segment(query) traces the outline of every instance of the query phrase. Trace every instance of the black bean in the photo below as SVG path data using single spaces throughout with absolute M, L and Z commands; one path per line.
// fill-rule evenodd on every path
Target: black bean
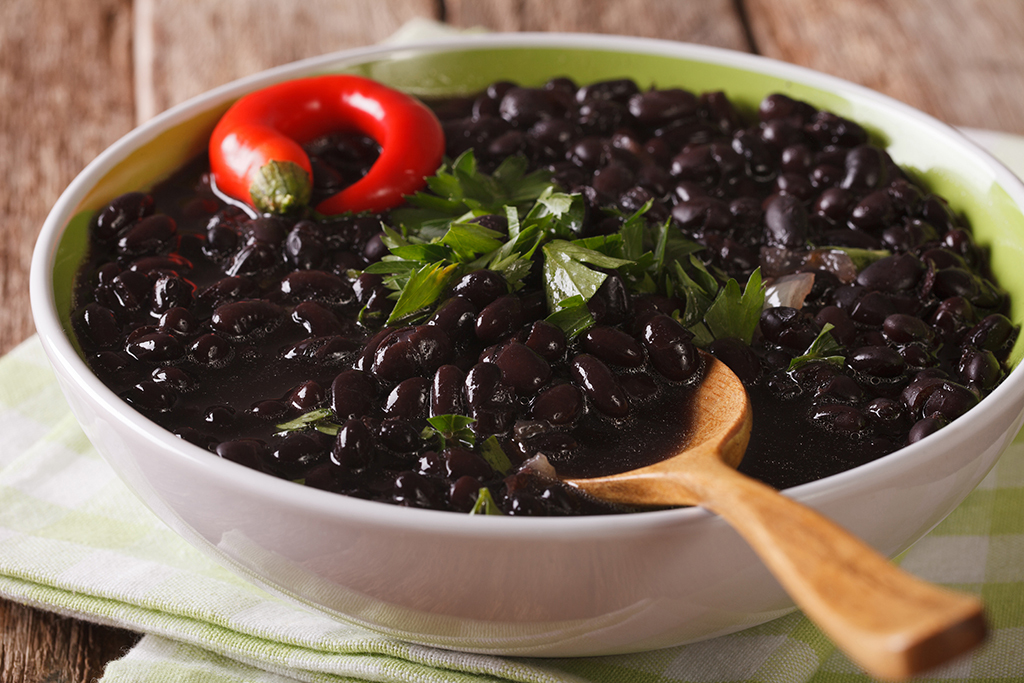
M 270 245 L 280 245 L 287 236 L 288 228 L 283 219 L 275 216 L 262 216 L 243 222 L 240 226 L 241 235 L 249 243 L 258 241 Z
M 642 93 L 638 93 L 629 98 L 628 104 L 630 112 L 640 125 L 651 126 L 658 126 L 678 119 L 692 116 L 696 113 L 698 105 L 698 99 L 693 93 L 679 89 L 665 89 L 663 90 L 650 90 Z
M 215 449 L 216 454 L 220 457 L 258 471 L 265 471 L 265 466 L 269 453 L 265 443 L 259 440 L 250 438 L 242 438 L 222 442 Z
M 641 333 L 643 342 L 652 365 L 662 376 L 674 381 L 685 381 L 691 378 L 701 365 L 696 348 L 690 340 L 692 335 L 675 320 L 667 315 L 657 315 L 652 317 L 643 325 Z
M 446 332 L 451 341 L 456 342 L 462 341 L 474 335 L 475 321 L 479 310 L 465 297 L 457 295 L 445 301 L 427 322 L 428 325 L 435 325 Z
M 180 359 L 186 353 L 179 339 L 170 334 L 159 332 L 152 332 L 140 336 L 128 342 L 125 351 L 132 357 L 141 361 L 161 363 Z
M 549 381 L 551 376 L 551 367 L 544 359 L 522 343 L 513 341 L 502 349 L 498 354 L 494 363 L 501 369 L 503 382 L 521 396 L 531 396 Z
M 949 422 L 940 415 L 936 415 L 923 418 L 915 423 L 910 429 L 907 440 L 907 444 L 913 444 L 930 435 L 938 431 Z
M 140 411 L 154 413 L 165 413 L 170 411 L 174 406 L 177 400 L 177 393 L 172 386 L 166 383 L 160 383 L 148 380 L 137 384 L 126 392 L 121 398 Z
M 466 375 L 465 384 L 465 398 L 470 407 L 475 409 L 492 410 L 502 410 L 510 406 L 512 401 L 512 393 L 509 387 L 503 383 L 501 369 L 491 363 L 478 363 L 472 367 Z
M 317 270 L 292 271 L 280 281 L 280 291 L 283 296 L 294 301 L 304 301 L 313 299 L 333 304 L 342 304 L 347 303 L 353 299 L 351 289 L 344 280 L 334 274 Z
M 839 147 L 850 148 L 867 142 L 867 132 L 858 124 L 827 111 L 818 111 L 806 127 L 806 132 L 823 146 L 834 145 Z
M 373 440 L 371 432 L 361 420 L 355 419 L 348 419 L 337 435 L 330 457 L 332 463 L 347 471 L 362 469 L 370 463 L 373 450 Z
M 479 309 L 483 308 L 499 297 L 509 293 L 508 285 L 503 277 L 498 272 L 487 270 L 478 270 L 469 273 L 462 277 L 452 288 L 453 293 L 464 297 Z
M 199 336 L 189 347 L 189 357 L 194 362 L 207 368 L 222 368 L 229 364 L 234 356 L 234 350 L 232 344 L 224 338 L 214 333 Z
M 214 330 L 230 338 L 237 339 L 262 336 L 274 328 L 280 323 L 284 310 L 278 305 L 266 300 L 255 299 L 239 301 L 223 304 L 217 307 L 211 318 L 211 325 Z
M 289 261 L 294 267 L 306 270 L 313 270 L 322 268 L 326 261 L 327 255 L 325 243 L 319 227 L 310 221 L 301 221 L 295 224 L 285 239 L 284 250 Z
M 320 440 L 311 434 L 303 432 L 293 432 L 280 439 L 272 448 L 270 455 L 273 468 L 289 478 L 298 478 L 313 465 L 324 458 L 326 450 Z
M 885 153 L 879 148 L 869 144 L 856 146 L 848 152 L 845 159 L 845 175 L 842 181 L 841 188 L 862 191 L 872 190 L 884 186 L 887 179 L 887 169 L 885 161 Z
M 223 405 L 217 405 L 207 408 L 203 415 L 203 421 L 212 427 L 222 428 L 229 427 L 234 421 L 236 411 L 231 406 Z
M 192 314 L 188 309 L 180 307 L 176 307 L 168 310 L 160 317 L 159 324 L 160 330 L 184 336 L 193 333 L 197 328 L 198 324 Z
M 816 391 L 817 396 L 830 398 L 842 403 L 852 404 L 860 401 L 863 397 L 864 391 L 856 381 L 845 375 L 836 375 L 824 383 Z
M 147 275 L 152 274 L 186 275 L 194 268 L 192 262 L 178 254 L 173 253 L 165 255 L 142 257 L 133 261 L 129 264 L 128 269 L 140 272 Z
M 679 202 L 673 207 L 671 215 L 681 226 L 694 234 L 699 234 L 705 231 L 719 232 L 728 229 L 732 222 L 732 215 L 729 210 L 729 205 L 720 200 L 708 197 L 695 197 L 689 200 Z
M 629 367 L 638 367 L 644 363 L 645 357 L 640 346 L 631 336 L 616 328 L 603 326 L 594 326 L 583 335 L 581 344 L 584 351 L 597 357 L 608 364 Z
M 377 393 L 377 384 L 368 373 L 355 369 L 342 372 L 333 380 L 331 388 L 331 407 L 335 414 L 340 419 L 356 418 L 365 416 L 372 410 Z
M 612 100 L 624 103 L 629 101 L 632 96 L 638 93 L 639 89 L 634 81 L 627 79 L 613 79 L 582 86 L 576 93 L 576 100 L 581 103 L 590 100 Z
M 532 324 L 523 343 L 541 357 L 551 362 L 557 361 L 563 358 L 567 347 L 565 333 L 558 327 L 545 321 L 537 321 Z
M 765 211 L 765 221 L 764 242 L 769 246 L 780 246 L 790 248 L 803 246 L 807 238 L 809 228 L 807 212 L 802 202 L 796 197 L 790 195 L 780 194 L 774 196 L 766 202 Z
M 377 431 L 377 437 L 380 443 L 387 448 L 400 453 L 408 453 L 416 450 L 420 443 L 420 432 L 409 421 L 399 418 L 388 418 L 381 421 Z
M 855 202 L 854 196 L 847 190 L 832 187 L 823 190 L 814 203 L 812 208 L 814 213 L 825 217 L 836 223 L 841 224 L 846 221 Z
M 926 417 L 938 414 L 949 420 L 953 420 L 966 412 L 979 402 L 976 394 L 966 387 L 950 381 L 944 381 L 932 391 L 925 401 L 921 409 L 921 414 Z
M 1002 378 L 1003 374 L 998 358 L 989 350 L 968 348 L 963 350 L 958 366 L 958 375 L 967 384 L 982 390 L 992 389 Z
M 464 371 L 453 365 L 442 365 L 435 372 L 431 388 L 430 407 L 430 416 L 452 414 L 464 414 L 462 395 L 466 377 Z
M 275 399 L 256 401 L 250 408 L 253 415 L 261 419 L 269 421 L 276 421 L 285 417 L 292 411 L 291 406 L 283 401 Z
M 835 341 L 844 346 L 848 346 L 852 345 L 857 334 L 857 329 L 847 312 L 836 306 L 825 306 L 819 311 L 815 317 L 815 322 L 822 327 L 827 323 L 833 325 L 830 333 Z
M 906 418 L 906 413 L 903 404 L 896 400 L 889 398 L 881 397 L 872 400 L 865 405 L 863 409 L 865 415 L 876 423 L 884 428 L 891 430 L 898 428 Z
M 400 382 L 390 393 L 386 398 L 383 407 L 385 415 L 410 420 L 414 420 L 426 415 L 429 404 L 431 381 L 423 377 L 411 377 Z
M 493 477 L 494 470 L 482 457 L 471 451 L 463 448 L 450 448 L 443 449 L 440 455 L 444 459 L 446 476 L 451 479 L 457 479 L 467 475 L 480 481 Z
M 711 153 L 710 145 L 697 145 L 684 150 L 673 159 L 669 170 L 671 174 L 680 180 L 706 184 L 712 184 L 718 177 L 718 165 Z
M 959 339 L 963 331 L 976 323 L 977 317 L 971 304 L 968 300 L 962 297 L 956 296 L 942 301 L 930 318 L 930 322 L 942 336 L 949 340 Z
M 392 495 L 394 502 L 400 506 L 420 508 L 442 508 L 447 495 L 430 479 L 416 472 L 409 471 L 398 474 L 394 481 Z
M 93 228 L 93 233 L 100 241 L 110 241 L 116 238 L 128 227 L 140 219 L 152 213 L 154 203 L 152 195 L 139 192 L 132 192 L 120 196 L 111 201 L 97 216 Z
M 339 335 L 343 333 L 345 328 L 333 311 L 319 303 L 311 301 L 304 301 L 296 306 L 292 312 L 292 320 L 305 328 L 310 335 L 318 337 Z
M 259 288 L 251 279 L 245 276 L 230 276 L 215 282 L 201 291 L 196 298 L 210 306 L 215 306 L 228 302 L 251 298 L 258 294 Z
M 546 421 L 556 425 L 571 424 L 580 415 L 583 409 L 583 397 L 578 388 L 571 384 L 558 384 L 541 392 L 533 404 L 531 414 L 533 418 Z
M 885 190 L 876 190 L 863 198 L 852 208 L 849 219 L 849 224 L 857 229 L 876 234 L 893 221 L 894 213 L 891 196 Z
M 112 278 L 110 290 L 114 296 L 117 303 L 123 310 L 131 313 L 139 310 L 148 305 L 151 288 L 151 283 L 148 277 L 136 271 L 124 271 Z
M 775 188 L 777 193 L 781 195 L 789 195 L 801 200 L 801 203 L 816 195 L 816 188 L 830 184 L 828 179 L 818 174 L 809 179 L 802 174 L 784 173 L 778 175 L 775 180 Z
M 134 258 L 165 253 L 173 249 L 176 244 L 177 230 L 176 221 L 165 215 L 159 214 L 145 217 L 134 224 L 118 239 L 117 248 L 120 255 L 130 258 Z
M 931 371 L 922 371 L 901 391 L 900 400 L 912 414 L 918 414 L 931 394 L 947 380 L 943 377 L 934 375 Z
M 499 114 L 503 119 L 516 126 L 528 128 L 540 120 L 550 118 L 560 118 L 564 115 L 565 107 L 550 91 L 542 89 L 514 87 L 507 90 L 500 102 L 499 109 Z
M 919 318 L 904 314 L 893 314 L 885 318 L 882 325 L 883 332 L 888 340 L 900 344 L 919 342 L 930 343 L 934 336 L 934 332 L 929 325 Z
M 821 331 L 815 321 L 801 311 L 791 307 L 772 307 L 764 310 L 760 317 L 759 325 L 762 333 L 767 340 L 799 353 L 805 351 Z
M 158 316 L 173 308 L 179 307 L 187 308 L 191 305 L 195 287 L 191 282 L 173 275 L 162 275 L 154 283 L 152 293 L 152 302 L 150 309 L 153 314 Z
M 865 346 L 854 350 L 846 359 L 852 369 L 876 377 L 889 378 L 899 376 L 905 369 L 905 361 L 899 353 L 885 346 Z
M 1005 316 L 1001 314 L 992 314 L 984 318 L 967 332 L 962 341 L 963 344 L 968 344 L 991 351 L 1001 357 L 1005 357 L 1005 353 L 1016 336 L 1016 329 L 1012 322 Z
M 475 332 L 478 339 L 485 343 L 493 343 L 507 337 L 522 327 L 522 308 L 519 298 L 514 295 L 507 295 L 498 298 L 482 308 L 475 324 Z
M 101 348 L 108 348 L 117 345 L 120 340 L 120 327 L 113 312 L 97 303 L 93 302 L 76 311 L 73 320 L 76 331 L 81 335 L 85 335 Z
M 925 271 L 925 265 L 914 254 L 897 254 L 886 257 L 874 262 L 862 270 L 858 275 L 856 280 L 857 284 L 868 289 L 891 292 L 914 289 Z
M 580 388 L 597 410 L 611 417 L 619 418 L 628 415 L 630 408 L 627 396 L 615 376 L 604 363 L 594 356 L 587 354 L 579 354 L 572 360 L 570 368 L 574 383 Z
M 196 381 L 180 368 L 169 366 L 162 366 L 153 370 L 150 376 L 154 382 L 167 384 L 180 392 L 186 392 L 195 388 L 197 384 Z
M 836 432 L 848 434 L 861 432 L 867 427 L 867 419 L 861 411 L 851 406 L 838 404 L 825 404 L 812 408 L 810 418 L 813 423 Z
M 308 412 L 318 407 L 324 402 L 325 396 L 324 392 L 320 385 L 316 381 L 308 380 L 298 385 L 288 393 L 285 400 L 293 407 L 300 412 Z
M 850 318 L 855 322 L 874 327 L 881 326 L 888 317 L 896 313 L 896 308 L 892 299 L 881 292 L 871 291 L 858 298 L 849 311 Z

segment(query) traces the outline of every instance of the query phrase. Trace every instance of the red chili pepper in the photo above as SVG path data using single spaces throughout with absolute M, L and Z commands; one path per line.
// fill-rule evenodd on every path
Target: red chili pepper
M 347 75 L 328 75 L 284 82 L 244 96 L 226 112 L 214 130 L 209 147 L 210 162 L 217 186 L 225 194 L 250 203 L 261 211 L 281 213 L 309 201 L 312 185 L 312 168 L 301 144 L 331 132 L 358 132 L 373 138 L 383 150 L 364 178 L 320 203 L 315 209 L 322 214 L 384 210 L 402 203 L 403 197 L 424 187 L 426 177 L 435 173 L 441 162 L 445 147 L 443 129 L 434 114 L 418 100 L 369 79 Z

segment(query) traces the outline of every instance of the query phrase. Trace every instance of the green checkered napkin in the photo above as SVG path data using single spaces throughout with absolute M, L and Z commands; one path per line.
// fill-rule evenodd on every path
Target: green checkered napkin
M 294 607 L 229 574 L 176 536 L 132 495 L 90 445 L 65 404 L 36 337 L 31 339 L 0 360 L 0 594 L 16 601 L 90 621 L 129 628 L 148 634 L 129 654 L 108 666 L 103 682 L 238 681 L 591 681 L 595 682 L 868 681 L 799 612 L 737 634 L 692 645 L 633 655 L 574 659 L 509 659 L 445 651 L 404 643 Z M 985 648 L 932 674 L 935 680 L 965 679 L 995 681 L 1024 681 L 1024 447 L 1016 443 L 974 493 L 941 525 L 906 554 L 902 566 L 925 579 L 983 595 L 994 632 Z

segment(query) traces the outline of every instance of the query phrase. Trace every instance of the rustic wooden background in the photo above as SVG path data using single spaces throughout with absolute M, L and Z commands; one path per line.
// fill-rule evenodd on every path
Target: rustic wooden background
M 483 27 L 493 31 L 562 31 L 631 34 L 700 43 L 751 52 L 815 68 L 879 90 L 954 124 L 1024 134 L 1024 2 L 997 0 L 653 0 L 305 0 L 0 0 L 0 354 L 33 334 L 27 288 L 31 251 L 42 221 L 63 188 L 98 153 L 138 123 L 172 105 L 229 80 L 296 59 L 378 42 L 415 17 L 439 20 L 458 27 Z M 0 681 L 68 683 L 98 679 L 105 663 L 136 642 L 138 635 L 68 619 L 0 600 Z

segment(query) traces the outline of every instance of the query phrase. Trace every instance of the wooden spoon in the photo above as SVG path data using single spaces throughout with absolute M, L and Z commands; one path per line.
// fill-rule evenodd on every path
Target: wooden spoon
M 937 666 L 976 646 L 984 639 L 986 628 L 980 601 L 974 597 L 947 591 L 901 571 L 873 549 L 828 519 L 735 470 L 742 458 L 750 436 L 752 408 L 741 382 L 723 363 L 704 353 L 707 371 L 694 402 L 694 431 L 687 448 L 676 456 L 647 467 L 600 478 L 566 480 L 571 484 L 603 500 L 634 505 L 699 505 L 721 516 L 744 537 L 801 609 L 853 660 L 875 677 L 898 680 Z

